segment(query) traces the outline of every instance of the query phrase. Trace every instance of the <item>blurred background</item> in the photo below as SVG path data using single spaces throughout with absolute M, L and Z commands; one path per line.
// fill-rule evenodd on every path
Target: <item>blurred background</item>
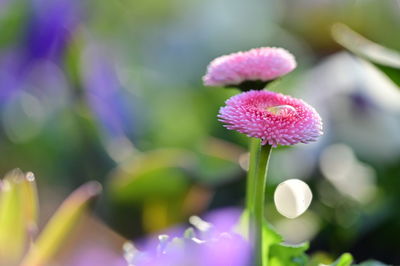
M 309 253 L 335 257 L 345 251 L 352 252 L 357 262 L 371 258 L 396 265 L 400 264 L 400 248 L 397 237 L 400 233 L 400 89 L 375 67 L 343 50 L 331 37 L 331 26 L 341 21 L 372 41 L 400 51 L 400 1 L 396 0 L 251 0 L 247 1 L 233 0 L 0 0 L 0 173 L 4 174 L 15 167 L 35 173 L 39 186 L 42 226 L 70 191 L 89 180 L 97 180 L 103 184 L 104 190 L 94 207 L 94 214 L 89 216 L 63 256 L 72 256 L 96 242 L 94 249 L 109 246 L 117 250 L 122 239 L 139 239 L 185 222 L 192 214 L 201 215 L 218 208 L 242 206 L 244 198 L 247 138 L 235 132 L 229 132 L 216 120 L 217 111 L 227 98 L 237 93 L 234 89 L 207 88 L 202 85 L 201 79 L 209 62 L 220 55 L 261 46 L 278 46 L 286 48 L 296 56 L 299 67 L 288 76 L 272 84 L 271 89 L 303 98 L 318 110 L 324 121 L 325 135 L 315 144 L 274 149 L 271 163 L 267 202 L 267 217 L 289 244 L 311 241 Z M 277 184 L 289 178 L 302 178 L 312 187 L 314 198 L 309 211 L 293 221 L 277 214 L 271 197 Z

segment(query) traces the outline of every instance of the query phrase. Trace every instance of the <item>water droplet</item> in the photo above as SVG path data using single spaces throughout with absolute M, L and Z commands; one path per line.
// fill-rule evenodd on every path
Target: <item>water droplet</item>
M 273 106 L 266 108 L 267 111 L 271 113 L 276 115 L 283 116 L 292 115 L 297 113 L 296 109 L 292 106 L 288 105 L 280 105 L 276 106 Z
M 31 182 L 35 181 L 35 177 L 33 173 L 32 172 L 28 172 L 27 174 L 26 172 L 26 177 L 27 181 Z

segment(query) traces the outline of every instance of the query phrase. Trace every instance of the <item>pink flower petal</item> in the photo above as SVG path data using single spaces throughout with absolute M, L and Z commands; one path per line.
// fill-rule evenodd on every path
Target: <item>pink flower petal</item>
M 206 86 L 231 86 L 238 85 L 246 81 L 260 81 L 264 82 L 273 80 L 290 72 L 296 67 L 296 62 L 294 56 L 286 50 L 282 48 L 266 47 L 257 48 L 244 52 L 240 52 L 222 56 L 215 59 L 209 64 L 206 75 L 203 77 L 203 81 Z

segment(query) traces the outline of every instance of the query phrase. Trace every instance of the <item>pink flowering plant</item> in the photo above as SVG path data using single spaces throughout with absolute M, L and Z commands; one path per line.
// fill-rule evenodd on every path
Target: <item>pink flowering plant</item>
M 286 146 L 317 141 L 323 133 L 323 122 L 317 111 L 303 100 L 266 89 L 268 83 L 289 73 L 297 66 L 294 56 L 282 48 L 263 47 L 220 57 L 212 60 L 203 79 L 205 86 L 237 87 L 242 92 L 228 99 L 225 104 L 219 111 L 218 118 L 228 130 L 235 130 L 250 137 L 250 154 L 247 181 L 245 210 L 238 221 L 227 223 L 228 215 L 222 214 L 218 220 L 208 222 L 197 217 L 190 218 L 191 227 L 179 235 L 159 235 L 156 245 L 138 250 L 131 242 L 125 246 L 125 258 L 129 265 L 142 266 L 174 266 L 178 265 L 211 266 L 227 265 L 232 266 L 290 266 L 317 265 L 317 262 L 308 261 L 308 257 L 305 252 L 308 248 L 308 243 L 295 246 L 285 244 L 282 237 L 269 225 L 265 218 L 265 199 L 267 182 L 268 164 L 272 150 L 279 146 Z M 312 196 L 311 191 L 305 183 L 299 180 L 291 179 L 280 184 L 275 191 L 274 199 L 278 212 L 289 218 L 294 218 L 302 214 L 309 206 Z M 345 253 L 331 265 L 351 266 L 353 260 L 351 254 Z M 221 228 L 218 224 L 225 224 Z
M 297 66 L 293 55 L 281 48 L 264 47 L 244 52 L 236 53 L 220 57 L 213 60 L 208 67 L 207 73 L 203 78 L 204 84 L 210 86 L 238 87 L 243 92 L 228 99 L 225 106 L 220 109 L 218 117 L 227 129 L 237 131 L 246 135 L 251 138 L 250 151 L 250 158 L 247 181 L 246 200 L 246 212 L 248 219 L 248 236 L 252 248 L 251 265 L 264 266 L 272 264 L 271 260 L 279 261 L 280 265 L 306 265 L 306 257 L 303 252 L 307 249 L 307 244 L 296 247 L 291 247 L 281 244 L 282 238 L 270 228 L 265 220 L 264 209 L 268 164 L 272 149 L 281 145 L 293 145 L 299 143 L 308 143 L 317 140 L 323 133 L 322 119 L 314 108 L 302 100 L 264 89 L 268 83 L 291 72 Z M 279 251 L 281 255 L 275 254 Z

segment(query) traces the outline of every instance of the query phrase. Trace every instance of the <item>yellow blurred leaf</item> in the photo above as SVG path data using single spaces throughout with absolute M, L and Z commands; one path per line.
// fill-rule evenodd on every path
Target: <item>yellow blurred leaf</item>
M 37 231 L 37 223 L 38 221 L 39 207 L 37 189 L 35 178 L 34 174 L 31 172 L 27 172 L 21 186 L 22 193 L 23 207 L 23 212 L 26 228 L 32 239 Z
M 21 170 L 15 169 L 7 174 L 3 180 L 1 189 L 0 200 L 0 265 L 13 265 L 18 262 L 27 246 L 27 234 L 24 211 L 24 201 L 23 197 L 24 192 L 23 188 L 24 186 L 25 176 Z
M 62 204 L 50 220 L 24 259 L 21 265 L 24 266 L 40 266 L 45 265 L 50 262 L 53 257 L 61 247 L 77 223 L 79 219 L 88 207 L 89 200 L 100 193 L 101 189 L 101 185 L 96 182 L 90 182 L 83 185 L 71 194 Z

